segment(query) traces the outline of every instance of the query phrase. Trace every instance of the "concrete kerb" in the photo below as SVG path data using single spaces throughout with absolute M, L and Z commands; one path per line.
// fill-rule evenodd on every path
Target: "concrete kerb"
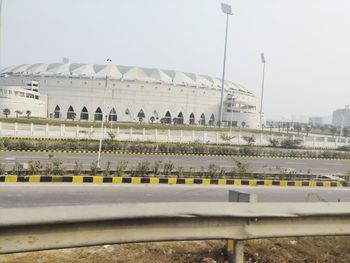
M 273 156 L 259 155 L 225 154 L 220 154 L 214 153 L 216 154 L 204 153 L 183 153 L 161 152 L 141 152 L 119 151 L 108 150 L 106 151 L 102 151 L 102 154 L 119 154 L 142 155 L 161 155 L 184 156 L 195 156 L 218 157 L 228 157 L 235 158 L 233 157 L 248 158 L 271 158 L 282 159 L 305 160 L 321 160 L 350 161 L 350 159 L 334 158 L 322 158 L 304 157 L 300 156 L 296 157 L 286 156 Z M 85 150 L 81 149 L 77 150 L 62 150 L 58 149 L 58 150 L 52 149 L 11 149 L 12 150 L 5 149 L 1 149 L 0 152 L 35 152 L 58 153 L 73 153 L 92 154 L 96 154 L 98 150 Z
M 151 177 L 116 177 L 94 176 L 46 176 L 34 175 L 26 176 L 4 175 L 0 177 L 0 183 L 75 183 L 102 184 L 154 184 L 177 185 L 211 185 L 228 186 L 232 185 L 237 186 L 268 186 L 291 187 L 342 187 L 341 183 L 337 181 L 298 181 L 276 180 L 229 179 L 192 178 L 173 178 Z

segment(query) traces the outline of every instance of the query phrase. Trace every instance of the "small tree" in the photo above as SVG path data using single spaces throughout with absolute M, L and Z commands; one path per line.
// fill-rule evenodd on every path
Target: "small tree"
M 229 143 L 234 137 L 235 136 L 230 136 L 223 133 L 221 134 L 220 135 L 221 140 L 222 140 L 227 143 Z
M 277 139 L 271 139 L 270 137 L 269 142 L 270 146 L 273 147 L 278 147 L 280 143 L 281 142 Z
M 15 113 L 16 114 L 16 118 L 18 118 L 19 115 L 23 114 L 23 112 L 19 110 L 16 110 Z
M 255 142 L 255 137 L 253 136 L 245 136 L 244 135 L 243 140 L 247 142 L 246 143 L 250 146 Z
M 305 128 L 306 134 L 307 137 L 312 129 L 311 125 L 307 125 Z
M 295 123 L 294 128 L 297 132 L 297 135 L 299 135 L 302 129 L 302 126 L 300 124 L 296 124 Z
M 249 169 L 249 164 L 233 159 L 235 166 L 236 167 L 234 167 L 232 172 L 235 174 L 241 175 L 249 173 L 250 167 Z
M 26 113 L 28 120 L 29 118 L 29 116 L 33 113 L 29 110 L 27 110 Z
M 5 117 L 8 118 L 8 115 L 12 114 L 11 113 L 10 109 L 7 108 L 3 110 L 3 115 L 7 116 Z

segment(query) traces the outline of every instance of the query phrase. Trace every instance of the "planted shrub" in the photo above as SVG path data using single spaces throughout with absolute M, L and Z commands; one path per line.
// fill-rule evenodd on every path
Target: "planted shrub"
M 162 161 L 160 160 L 158 160 L 154 162 L 152 169 L 154 175 L 159 175 L 162 167 L 161 168 L 162 164 Z
M 76 175 L 80 175 L 82 173 L 83 167 L 82 162 L 77 160 L 75 160 L 75 162 L 73 170 L 73 174 Z
M 220 167 L 218 165 L 214 164 L 209 164 L 208 169 L 208 174 L 210 178 L 215 178 L 219 177 L 220 171 Z
M 166 162 L 168 163 L 164 163 L 163 172 L 163 174 L 167 176 L 171 175 L 171 174 L 174 169 L 174 164 L 171 162 Z
M 27 164 L 29 164 L 28 169 L 28 173 L 32 175 L 40 175 L 44 167 L 40 160 L 36 160 L 38 161 L 31 161 Z
M 148 171 L 150 170 L 150 163 L 148 161 L 144 161 L 140 163 L 138 163 L 138 164 L 134 171 L 133 175 L 139 177 L 146 176 Z
M 90 170 L 92 176 L 93 174 L 93 176 L 97 174 L 99 170 L 98 164 L 97 160 L 96 160 L 92 161 L 92 162 L 90 166 Z
M 285 139 L 283 140 L 282 140 L 280 144 L 281 148 L 295 149 L 300 148 L 301 148 L 301 146 L 302 140 Z
M 4 175 L 6 172 L 6 164 L 4 163 L 0 163 L 0 175 Z
M 119 177 L 123 176 L 127 168 L 128 162 L 129 161 L 121 161 L 120 163 L 119 161 L 116 167 L 115 175 Z
M 64 167 L 63 166 L 63 162 L 61 160 L 57 159 L 53 159 L 51 160 L 52 166 L 52 174 L 55 175 L 64 175 L 65 173 L 66 172 Z
M 250 167 L 249 169 L 249 164 L 245 163 L 242 162 L 235 159 L 233 159 L 235 167 L 233 168 L 232 172 L 237 175 L 243 175 L 249 173 Z
M 104 177 L 105 176 L 109 176 L 110 175 L 111 161 L 107 161 L 106 167 L 103 172 Z
M 13 167 L 12 170 L 12 175 L 21 175 L 23 171 L 23 165 L 21 163 L 17 162 L 16 162 Z

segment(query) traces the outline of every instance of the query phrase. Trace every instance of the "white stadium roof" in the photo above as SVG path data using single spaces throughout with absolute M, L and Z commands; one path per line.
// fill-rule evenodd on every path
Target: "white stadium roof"
M 113 79 L 119 79 L 129 81 L 138 81 L 160 83 L 164 83 L 182 86 L 190 86 L 208 88 L 221 89 L 221 79 L 216 78 L 204 75 L 199 75 L 191 73 L 185 73 L 178 71 L 136 67 L 132 67 L 109 64 L 105 65 L 99 64 L 62 63 L 61 63 L 39 63 L 35 64 L 26 64 L 8 67 L 1 70 L 0 74 L 13 75 L 55 76 L 83 77 L 94 78 L 103 78 L 107 76 Z M 248 90 L 241 85 L 230 81 L 225 81 L 225 89 L 239 91 L 252 94 Z

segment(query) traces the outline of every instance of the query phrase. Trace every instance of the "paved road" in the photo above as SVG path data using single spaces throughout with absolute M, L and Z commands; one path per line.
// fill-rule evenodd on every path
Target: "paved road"
M 51 184 L 18 184 L 0 183 L 0 207 L 24 207 L 47 206 L 72 205 L 97 204 L 126 203 L 157 202 L 214 202 L 227 201 L 228 197 L 228 190 L 235 190 L 258 194 L 258 202 L 339 202 L 350 202 L 350 189 L 346 188 L 329 189 L 311 188 L 292 188 L 270 187 L 220 186 L 201 186 L 177 185 L 175 186 L 167 185 L 82 185 L 57 183 Z
M 305 173 L 309 171 L 314 174 L 325 174 L 346 173 L 350 171 L 350 160 L 317 160 L 295 159 L 254 158 L 237 157 L 236 159 L 248 163 L 253 171 L 258 172 L 263 172 L 276 171 L 276 167 L 285 168 L 292 168 Z M 207 168 L 209 164 L 215 164 L 228 170 L 232 169 L 233 165 L 232 157 L 219 157 L 197 156 L 145 155 L 119 155 L 102 154 L 102 167 L 105 167 L 107 161 L 112 161 L 112 168 L 114 168 L 118 162 L 123 160 L 128 162 L 129 167 L 132 167 L 143 161 L 148 161 L 152 164 L 156 161 L 160 160 L 164 162 L 172 162 L 176 167 L 180 166 L 188 169 L 192 167 L 198 170 L 202 167 Z M 10 166 L 17 161 L 20 162 L 28 162 L 31 160 L 41 160 L 46 163 L 49 159 L 49 153 L 13 152 L 0 152 L 0 163 L 6 163 Z M 83 163 L 84 168 L 89 169 L 91 162 L 97 158 L 96 154 L 62 153 L 53 153 L 54 158 L 57 158 L 63 160 L 66 168 L 72 168 L 76 159 Z

